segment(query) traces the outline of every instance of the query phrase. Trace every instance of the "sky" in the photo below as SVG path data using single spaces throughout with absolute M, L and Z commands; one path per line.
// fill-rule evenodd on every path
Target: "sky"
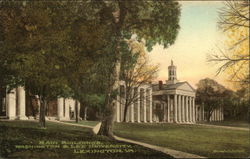
M 218 17 L 218 10 L 224 6 L 223 1 L 180 1 L 181 6 L 180 29 L 176 40 L 173 45 L 166 49 L 157 44 L 149 54 L 152 63 L 160 65 L 160 70 L 156 81 L 161 80 L 165 81 L 168 77 L 168 68 L 172 59 L 177 68 L 177 79 L 180 81 L 187 81 L 195 88 L 199 80 L 208 77 L 214 79 L 222 84 L 226 84 L 226 79 L 223 75 L 215 76 L 218 66 L 207 62 L 207 55 L 215 49 L 218 43 L 220 43 L 223 39 L 223 32 L 219 29 L 217 25 Z

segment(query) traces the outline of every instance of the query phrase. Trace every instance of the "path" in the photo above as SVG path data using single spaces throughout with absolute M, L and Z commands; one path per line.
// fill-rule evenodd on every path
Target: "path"
M 222 128 L 234 130 L 238 130 L 249 131 L 250 129 L 248 128 L 235 127 L 227 126 L 216 125 L 206 124 L 196 124 L 194 125 L 199 125 L 204 126 L 218 128 Z

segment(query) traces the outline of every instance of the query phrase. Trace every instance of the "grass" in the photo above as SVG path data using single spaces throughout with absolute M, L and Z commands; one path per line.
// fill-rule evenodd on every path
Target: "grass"
M 201 122 L 201 124 L 218 125 L 221 126 L 239 127 L 242 128 L 250 128 L 249 123 L 246 121 L 213 121 L 211 122 Z
M 80 121 L 77 123 L 74 121 L 64 121 L 70 123 L 71 123 L 84 125 L 91 126 L 95 126 L 100 122 L 98 121 L 87 121 L 81 120 L 83 121 Z
M 172 157 L 163 153 L 132 144 L 127 144 L 123 142 L 119 142 L 105 137 L 92 134 L 91 129 L 74 126 L 63 125 L 58 123 L 46 122 L 46 129 L 41 129 L 36 121 L 0 121 L 0 158 L 36 159 L 67 159 L 71 158 L 78 159 L 82 158 L 86 159 L 109 158 L 122 158 L 126 159 L 129 158 L 133 159 L 150 158 L 172 158 Z M 99 152 L 93 153 L 74 153 L 80 150 L 84 151 L 88 149 L 93 150 L 106 150 L 109 148 L 91 148 L 91 146 L 100 146 L 98 145 L 105 146 L 115 145 L 115 150 L 123 152 L 109 153 L 103 153 Z M 25 149 L 25 145 L 28 146 L 47 146 L 45 147 L 33 148 L 29 148 Z M 63 141 L 68 142 L 77 142 L 66 145 Z M 122 145 L 127 148 L 117 148 Z M 79 142 L 85 142 L 85 144 L 79 144 Z M 53 146 L 60 146 L 58 147 L 50 147 Z M 23 145 L 23 147 L 19 147 Z M 127 150 L 128 152 L 124 152 Z
M 162 124 L 139 123 L 116 123 L 114 129 L 114 133 L 118 136 L 136 140 L 155 145 L 157 145 L 181 151 L 195 154 L 208 157 L 224 158 L 239 157 L 246 157 L 250 156 L 249 132 L 247 131 L 235 130 L 219 128 L 200 126 L 202 125 L 188 125 L 170 124 L 166 123 Z

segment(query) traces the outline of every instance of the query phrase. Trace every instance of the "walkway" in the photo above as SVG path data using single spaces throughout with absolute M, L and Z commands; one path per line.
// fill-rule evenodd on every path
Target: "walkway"
M 219 125 L 205 124 L 196 124 L 194 125 L 199 125 L 204 126 L 218 128 L 222 128 L 234 130 L 238 130 L 249 131 L 250 129 L 249 130 L 250 127 L 248 128 L 237 127 L 225 126 Z

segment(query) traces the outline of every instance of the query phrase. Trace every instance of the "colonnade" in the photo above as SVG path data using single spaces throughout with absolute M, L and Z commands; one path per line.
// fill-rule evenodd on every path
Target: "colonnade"
M 14 89 L 13 89 L 8 93 L 6 93 L 6 97 L 3 104 L 7 105 L 6 106 L 6 117 L 11 120 L 19 119 L 20 120 L 25 120 L 29 118 L 26 115 L 26 103 L 25 99 L 26 99 L 24 87 L 19 87 Z M 70 120 L 70 107 L 74 108 L 75 111 L 75 104 L 78 104 L 78 118 L 80 115 L 80 105 L 79 101 L 76 101 L 72 99 L 57 98 L 57 117 L 55 117 L 56 119 L 61 120 Z M 74 112 L 74 118 L 76 114 Z M 39 107 L 38 110 L 39 112 Z
M 128 108 L 126 116 L 126 122 L 139 122 L 137 123 L 144 122 L 152 122 L 152 88 L 148 86 L 140 86 L 142 87 L 134 88 L 132 89 L 131 93 L 133 97 L 131 97 L 132 99 L 132 101 L 129 107 Z M 116 104 L 116 113 L 115 118 L 114 120 L 118 122 L 122 122 L 124 118 L 125 104 L 126 91 L 122 94 L 121 95 L 121 91 L 120 91 L 115 104 Z M 126 86 L 122 85 L 124 89 L 125 90 L 126 90 L 125 87 Z
M 25 114 L 25 91 L 23 87 L 19 87 L 15 89 L 12 89 L 8 94 L 7 92 L 5 100 L 6 104 L 6 114 L 7 118 L 11 120 L 16 119 L 18 119 L 23 120 L 28 119 Z
M 205 115 L 204 105 L 196 105 L 196 121 L 202 121 L 206 120 Z
M 162 103 L 164 104 L 164 117 L 163 121 L 165 122 L 184 123 L 195 123 L 196 119 L 195 118 L 196 114 L 195 109 L 195 97 L 182 95 L 176 94 L 172 95 L 166 95 L 167 99 L 166 98 L 166 102 Z
M 224 120 L 223 109 L 223 107 L 219 107 L 213 111 L 211 117 L 210 116 L 210 121 L 220 121 Z

